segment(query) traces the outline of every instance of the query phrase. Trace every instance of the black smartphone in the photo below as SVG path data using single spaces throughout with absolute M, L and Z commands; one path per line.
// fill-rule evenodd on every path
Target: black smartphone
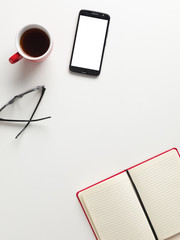
M 77 25 L 75 35 L 69 68 L 71 71 L 79 73 L 97 76 L 100 74 L 105 47 L 108 30 L 110 20 L 110 16 L 108 14 L 87 10 L 81 10 L 79 13 Z

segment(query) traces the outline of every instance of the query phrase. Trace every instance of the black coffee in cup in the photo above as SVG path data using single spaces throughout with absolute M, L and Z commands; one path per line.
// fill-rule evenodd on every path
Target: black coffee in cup
M 20 45 L 23 51 L 28 55 L 32 57 L 39 57 L 46 53 L 50 45 L 50 41 L 49 37 L 43 30 L 36 28 L 31 28 L 23 33 L 20 39 Z

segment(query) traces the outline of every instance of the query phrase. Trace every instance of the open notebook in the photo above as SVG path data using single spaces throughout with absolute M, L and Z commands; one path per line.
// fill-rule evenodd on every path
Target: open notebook
M 119 173 L 78 192 L 77 196 L 97 240 L 154 240 L 177 239 L 180 232 L 180 157 L 178 151 L 174 148 L 163 153 L 155 157 L 133 167 Z

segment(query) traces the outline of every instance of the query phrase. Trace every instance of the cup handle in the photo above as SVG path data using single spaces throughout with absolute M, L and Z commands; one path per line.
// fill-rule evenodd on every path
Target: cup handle
M 18 52 L 16 53 L 9 58 L 9 62 L 12 64 L 16 63 L 17 62 L 23 58 Z

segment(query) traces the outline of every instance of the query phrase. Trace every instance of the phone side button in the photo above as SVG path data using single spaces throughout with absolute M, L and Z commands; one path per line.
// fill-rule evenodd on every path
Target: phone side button
M 83 74 L 87 74 L 87 72 L 83 71 L 80 72 Z

